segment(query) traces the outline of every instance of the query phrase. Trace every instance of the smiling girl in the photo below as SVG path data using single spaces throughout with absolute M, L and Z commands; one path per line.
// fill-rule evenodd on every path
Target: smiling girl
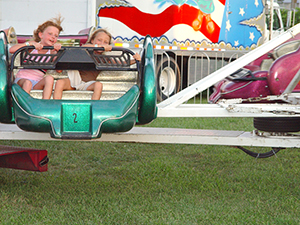
M 60 24 L 62 21 L 61 16 L 52 20 L 49 20 L 38 26 L 33 35 L 35 40 L 24 43 L 18 44 L 13 46 L 9 49 L 10 53 L 14 53 L 16 51 L 20 48 L 26 46 L 34 46 L 35 49 L 32 50 L 31 53 L 40 54 L 54 54 L 61 48 L 61 44 L 56 43 L 60 32 L 63 30 Z M 48 75 L 45 76 L 45 72 L 41 70 L 33 69 L 20 69 L 18 73 L 16 74 L 14 82 L 21 86 L 28 94 L 33 89 L 39 90 L 43 90 L 43 99 L 50 99 L 53 89 L 54 79 L 52 76 Z M 46 50 L 42 48 L 45 46 L 53 46 L 55 50 Z
M 92 100 L 99 100 L 102 94 L 103 84 L 97 80 L 100 71 L 98 70 L 81 71 L 75 70 L 68 70 L 68 78 L 58 80 L 56 83 L 53 96 L 53 99 L 61 99 L 64 90 L 84 90 L 93 91 Z M 112 51 L 112 46 L 110 45 L 112 41 L 112 36 L 107 30 L 100 28 L 93 33 L 84 47 L 103 47 L 105 51 Z M 133 57 L 134 59 L 141 61 L 141 57 L 137 52 Z M 100 54 L 104 52 L 96 51 Z M 130 62 L 135 63 L 135 60 L 133 60 Z

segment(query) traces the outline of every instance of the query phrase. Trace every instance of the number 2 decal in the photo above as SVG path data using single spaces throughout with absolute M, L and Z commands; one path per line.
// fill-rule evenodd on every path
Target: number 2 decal
M 75 123 L 79 122 L 75 119 L 77 119 L 77 113 L 73 113 L 74 119 L 74 123 Z

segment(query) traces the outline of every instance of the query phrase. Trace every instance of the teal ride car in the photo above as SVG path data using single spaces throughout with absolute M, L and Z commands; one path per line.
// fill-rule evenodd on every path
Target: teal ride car
M 33 57 L 30 52 L 31 46 L 26 46 L 18 50 L 11 56 L 8 55 L 8 43 L 5 37 L 0 39 L 0 105 L 1 109 L 0 114 L 0 123 L 14 123 L 20 128 L 25 131 L 36 132 L 46 132 L 50 134 L 52 138 L 63 139 L 89 139 L 100 138 L 103 133 L 127 132 L 135 125 L 141 125 L 149 123 L 157 117 L 157 107 L 154 59 L 153 45 L 151 37 L 146 36 L 141 54 L 141 61 L 136 61 L 135 65 L 130 65 L 130 60 L 134 53 L 130 50 L 125 48 L 113 47 L 111 52 L 102 55 L 94 53 L 100 48 L 82 47 L 63 47 L 55 55 L 51 55 L 53 60 L 48 61 L 38 60 L 27 60 Z M 28 95 L 21 87 L 13 82 L 15 73 L 19 69 L 42 69 L 48 71 L 87 70 L 96 69 L 110 76 L 98 75 L 104 79 L 104 88 L 107 82 L 106 96 L 104 91 L 104 98 L 99 100 L 91 100 L 85 97 L 88 91 L 64 91 L 66 96 L 71 92 L 74 98 L 64 98 L 60 100 L 51 99 L 47 100 L 34 96 L 34 91 Z M 112 89 L 119 89 L 120 85 L 127 87 L 121 91 Z M 38 54 L 40 59 L 43 59 L 44 54 Z M 126 83 L 127 77 L 130 77 L 130 82 Z M 60 80 L 60 75 L 55 77 Z M 121 63 L 110 63 L 112 62 L 123 62 Z

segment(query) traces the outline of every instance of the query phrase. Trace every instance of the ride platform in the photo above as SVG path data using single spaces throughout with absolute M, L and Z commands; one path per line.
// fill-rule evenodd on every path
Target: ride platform
M 269 133 L 263 133 L 239 131 L 219 130 L 188 129 L 176 128 L 160 128 L 136 126 L 131 129 L 132 130 L 126 132 L 108 133 L 103 134 L 101 138 L 97 139 L 87 140 L 85 141 L 116 142 L 143 143 L 179 144 L 217 145 L 236 146 L 245 146 L 289 148 L 300 148 L 300 135 L 296 133 L 292 134 L 286 133 L 281 135 L 279 134 L 273 135 Z M 23 131 L 14 124 L 0 124 L 0 134 L 1 132 L 0 140 L 30 140 L 61 141 L 60 139 L 54 139 L 47 133 L 25 132 Z

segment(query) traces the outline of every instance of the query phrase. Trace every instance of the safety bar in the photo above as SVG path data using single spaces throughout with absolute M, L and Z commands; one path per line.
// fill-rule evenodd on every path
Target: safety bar
M 132 68 L 130 65 L 130 56 L 136 54 L 128 49 L 115 47 L 114 46 L 110 52 L 106 51 L 104 55 L 100 53 L 104 52 L 104 47 L 63 47 L 58 51 L 53 53 L 47 54 L 40 54 L 42 53 L 35 54 L 31 53 L 35 46 L 24 46 L 16 51 L 12 56 L 11 65 L 11 72 L 14 69 L 41 69 L 48 70 L 46 69 L 57 70 L 70 70 L 68 69 L 77 70 L 104 70 L 127 71 L 138 71 L 139 63 L 136 59 L 136 67 Z M 19 53 L 20 55 L 20 65 L 16 66 L 15 63 L 15 59 Z M 51 47 L 44 47 L 43 49 L 53 50 L 55 48 Z M 112 53 L 117 52 L 118 54 Z

